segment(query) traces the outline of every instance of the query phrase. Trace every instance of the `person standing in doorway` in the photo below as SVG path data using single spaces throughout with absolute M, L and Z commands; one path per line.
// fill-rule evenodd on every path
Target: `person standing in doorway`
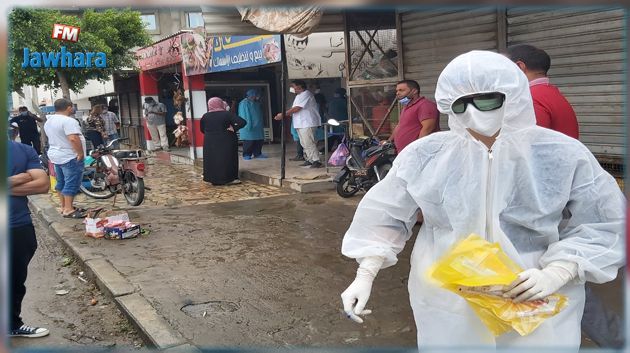
M 150 133 L 153 145 L 153 152 L 161 149 L 168 152 L 169 150 L 168 138 L 166 132 L 166 122 L 165 118 L 167 110 L 165 105 L 155 101 L 153 97 L 146 97 L 144 105 L 144 115 L 147 121 L 147 126 Z
M 313 94 L 306 89 L 306 83 L 301 80 L 295 80 L 291 83 L 290 92 L 296 94 L 292 107 L 284 113 L 279 113 L 273 118 L 276 120 L 282 120 L 285 116 L 289 116 L 293 118 L 293 124 L 298 133 L 300 142 L 303 147 L 306 161 L 301 166 L 309 166 L 312 168 L 320 168 L 324 166 L 319 159 L 319 154 L 316 143 L 315 133 L 318 127 L 321 126 L 321 118 L 318 111 L 318 107 Z
M 209 98 L 208 105 L 208 112 L 204 114 L 200 122 L 200 127 L 201 131 L 204 135 L 203 150 L 203 180 L 214 185 L 240 184 L 238 169 L 239 169 L 238 148 L 238 144 L 236 132 L 247 124 L 245 120 L 229 112 L 227 103 L 218 97 Z
M 44 328 L 25 325 L 21 317 L 22 302 L 26 293 L 25 283 L 27 278 L 28 266 L 37 248 L 37 243 L 35 231 L 28 206 L 28 195 L 44 194 L 48 192 L 50 185 L 48 176 L 41 167 L 36 151 L 32 147 L 9 140 L 9 150 L 10 162 L 9 166 L 10 176 L 8 182 L 11 196 L 9 201 L 10 209 L 9 253 L 11 266 L 10 293 L 11 302 L 10 319 L 10 337 L 26 337 L 31 338 L 47 336 L 50 330 Z
M 346 90 L 340 87 L 335 90 L 334 95 L 328 107 L 328 113 L 330 117 L 340 122 L 348 122 L 348 112 Z M 333 135 L 328 138 L 328 148 L 329 152 L 333 151 L 333 147 L 341 142 L 345 131 L 345 127 L 341 126 L 333 126 Z
M 39 122 L 43 122 L 43 120 L 29 111 L 27 107 L 23 106 L 19 108 L 19 115 L 12 118 L 9 122 L 11 124 L 15 123 L 18 125 L 20 141 L 22 143 L 33 147 L 39 156 L 41 153 L 40 135 L 37 124 Z
M 264 126 L 262 106 L 259 101 L 260 95 L 257 90 L 251 89 L 246 92 L 246 97 L 238 104 L 238 116 L 242 118 L 246 121 L 246 125 L 239 131 L 241 140 L 243 141 L 243 160 L 249 160 L 253 158 L 264 159 L 268 157 L 261 153 L 264 140 Z
M 109 110 L 107 105 L 101 104 L 102 112 L 101 116 L 103 120 L 104 124 L 104 128 L 107 135 L 107 142 L 112 141 L 119 138 L 118 129 L 120 126 L 120 121 L 117 115 Z M 117 141 L 111 146 L 115 149 L 119 149 L 119 142 Z

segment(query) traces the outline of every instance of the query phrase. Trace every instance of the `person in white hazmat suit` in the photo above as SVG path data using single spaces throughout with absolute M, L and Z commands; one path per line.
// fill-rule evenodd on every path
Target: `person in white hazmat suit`
M 604 171 L 589 150 L 577 140 L 551 130 L 537 126 L 527 78 L 514 63 L 502 55 L 484 51 L 472 51 L 457 57 L 448 64 L 439 77 L 435 96 L 440 112 L 448 114 L 450 131 L 435 133 L 412 143 L 400 153 L 388 175 L 365 195 L 343 240 L 342 254 L 359 262 L 356 279 L 341 295 L 345 313 L 351 319 L 361 323 L 370 294 L 373 280 L 380 269 L 394 265 L 407 240 L 411 237 L 417 214 L 421 212 L 424 217 L 412 254 L 408 290 L 417 327 L 419 347 L 549 347 L 578 349 L 580 342 L 580 324 L 584 303 L 584 281 L 601 283 L 613 280 L 624 261 L 624 227 L 625 199 L 613 177 Z M 492 242 L 497 242 L 513 261 L 525 269 L 506 294 L 518 301 L 534 300 L 557 292 L 569 297 L 569 305 L 557 315 L 546 320 L 530 335 L 522 337 L 514 331 L 495 337 L 484 325 L 462 297 L 428 282 L 425 273 L 451 246 L 473 232 Z M 564 212 L 572 216 L 561 225 Z

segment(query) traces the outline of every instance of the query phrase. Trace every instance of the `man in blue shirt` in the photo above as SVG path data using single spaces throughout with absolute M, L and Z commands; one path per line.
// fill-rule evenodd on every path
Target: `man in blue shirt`
M 20 316 L 22 301 L 26 292 L 25 282 L 26 282 L 28 266 L 37 248 L 37 240 L 28 205 L 27 195 L 43 194 L 48 192 L 50 184 L 48 176 L 41 167 L 37 153 L 32 147 L 25 144 L 9 141 L 9 166 L 10 176 L 8 180 L 10 191 L 10 230 L 9 234 L 11 275 L 10 283 L 11 287 L 10 296 L 11 300 L 10 337 L 42 337 L 50 334 L 47 328 L 33 327 L 24 324 Z

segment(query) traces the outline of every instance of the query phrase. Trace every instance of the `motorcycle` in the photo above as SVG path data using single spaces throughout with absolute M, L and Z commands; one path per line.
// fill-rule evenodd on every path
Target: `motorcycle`
M 396 155 L 394 144 L 388 141 L 380 144 L 378 139 L 374 137 L 370 138 L 349 138 L 346 136 L 348 143 L 349 155 L 346 159 L 345 165 L 333 180 L 336 184 L 336 191 L 342 197 L 347 198 L 352 196 L 361 190 L 367 191 L 374 185 L 385 177 L 391 168 Z M 329 120 L 329 125 L 339 125 L 333 118 Z
M 84 173 L 82 185 L 80 187 L 81 191 L 92 198 L 101 199 L 106 199 L 115 195 L 119 192 L 122 192 L 128 204 L 132 206 L 139 206 L 143 201 L 145 192 L 145 188 L 143 179 L 146 171 L 145 157 L 142 150 L 112 150 L 111 147 L 116 141 L 126 140 L 127 138 L 111 140 L 106 146 L 100 146 L 90 152 L 85 162 L 86 166 Z

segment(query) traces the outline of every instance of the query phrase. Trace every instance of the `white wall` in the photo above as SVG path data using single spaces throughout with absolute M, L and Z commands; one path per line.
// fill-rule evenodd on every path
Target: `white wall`
M 70 98 L 74 103 L 78 105 L 78 109 L 90 109 L 90 103 L 89 98 L 106 94 L 114 93 L 114 87 L 113 80 L 111 79 L 105 82 L 100 82 L 96 80 L 90 80 L 84 88 L 78 92 L 70 91 Z M 43 103 L 46 105 L 52 105 L 56 99 L 62 98 L 62 94 L 61 90 L 48 90 L 41 86 L 33 90 L 31 86 L 25 86 L 23 89 L 26 100 L 22 99 L 16 92 L 12 93 L 14 109 L 16 109 L 22 105 L 32 108 L 31 97 L 37 105 Z

